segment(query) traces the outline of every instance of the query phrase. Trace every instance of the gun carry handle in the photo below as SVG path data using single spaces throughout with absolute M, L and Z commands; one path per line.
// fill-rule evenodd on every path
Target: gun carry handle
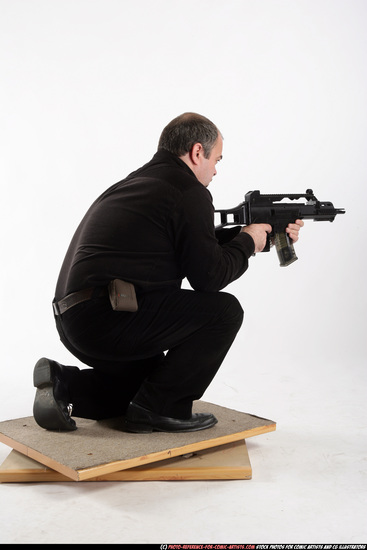
M 298 259 L 295 252 L 294 248 L 293 243 L 289 236 L 287 232 L 275 232 L 274 239 L 274 243 L 276 247 L 277 252 L 280 263 L 280 266 L 287 266 L 289 265 Z

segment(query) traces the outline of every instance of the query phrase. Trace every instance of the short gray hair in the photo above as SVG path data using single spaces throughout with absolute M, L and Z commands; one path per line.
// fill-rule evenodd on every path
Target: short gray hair
M 195 113 L 186 112 L 173 119 L 163 130 L 159 140 L 158 150 L 165 149 L 180 157 L 184 155 L 190 151 L 195 143 L 200 143 L 203 147 L 205 159 L 209 157 L 214 145 L 216 142 L 220 133 L 218 129 L 210 120 L 203 116 Z

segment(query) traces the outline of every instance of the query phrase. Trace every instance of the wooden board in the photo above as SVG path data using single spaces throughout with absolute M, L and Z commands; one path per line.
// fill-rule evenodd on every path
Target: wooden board
M 157 481 L 180 480 L 207 480 L 252 479 L 252 470 L 245 440 L 233 442 L 216 448 L 207 449 L 186 455 L 146 465 L 98 476 L 84 481 Z M 13 449 L 0 467 L 0 482 L 14 482 L 18 483 L 29 482 L 48 482 L 71 481 L 70 478 L 41 464 Z
M 218 418 L 218 423 L 212 428 L 196 432 L 178 434 L 154 432 L 150 434 L 134 434 L 124 431 L 122 417 L 99 422 L 91 420 L 76 418 L 78 430 L 70 432 L 52 432 L 40 428 L 32 417 L 28 417 L 0 422 L 0 441 L 27 456 L 75 481 L 81 481 L 163 460 L 169 459 L 186 454 L 224 445 L 250 437 L 273 431 L 277 428 L 274 421 L 269 420 L 202 401 L 194 402 L 193 412 L 212 412 Z

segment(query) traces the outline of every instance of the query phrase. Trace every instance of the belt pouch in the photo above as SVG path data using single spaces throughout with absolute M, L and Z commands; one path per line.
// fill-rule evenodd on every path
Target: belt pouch
M 133 284 L 119 279 L 115 279 L 110 282 L 108 286 L 109 297 L 113 311 L 123 311 L 134 312 L 138 310 L 138 305 L 136 297 L 135 288 Z

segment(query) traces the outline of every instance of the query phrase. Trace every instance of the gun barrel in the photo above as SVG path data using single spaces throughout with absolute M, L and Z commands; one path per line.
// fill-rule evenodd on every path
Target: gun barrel
M 302 219 L 312 219 L 315 221 L 334 221 L 336 215 L 341 214 L 345 214 L 345 209 L 339 208 L 335 208 L 331 202 L 318 203 L 310 207 L 309 205 L 302 205 L 300 209 L 299 216 Z

